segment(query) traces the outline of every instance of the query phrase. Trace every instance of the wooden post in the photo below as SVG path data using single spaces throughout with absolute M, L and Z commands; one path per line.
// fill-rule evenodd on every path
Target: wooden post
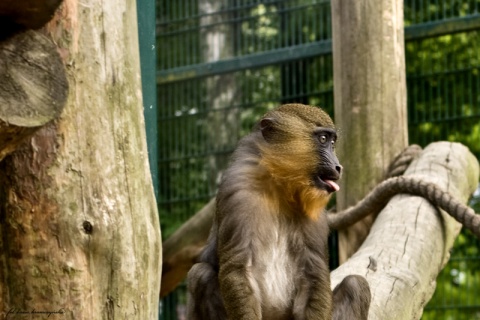
M 158 215 L 148 162 L 142 101 L 136 7 L 135 1 L 123 0 L 66 0 L 54 18 L 43 32 L 52 38 L 65 66 L 70 93 L 60 118 L 45 125 L 0 163 L 0 317 L 5 318 L 27 313 L 29 318 L 36 318 L 35 312 L 56 312 L 49 318 L 62 319 L 156 319 L 158 315 L 158 301 L 161 271 L 161 241 Z
M 358 202 L 377 184 L 381 181 L 390 162 L 408 143 L 407 131 L 406 92 L 404 48 L 403 2 L 399 0 L 376 0 L 356 1 L 332 0 L 333 50 L 334 74 L 335 123 L 340 132 L 337 150 L 339 159 L 344 167 L 344 174 L 340 183 L 341 189 L 337 196 L 337 211 L 342 210 Z M 364 240 L 374 218 L 368 217 L 347 230 L 339 233 L 340 261 L 341 263 L 354 253 Z

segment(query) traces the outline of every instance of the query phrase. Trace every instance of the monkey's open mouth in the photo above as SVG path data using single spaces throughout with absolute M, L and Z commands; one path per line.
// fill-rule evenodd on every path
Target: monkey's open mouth
M 322 189 L 324 189 L 329 192 L 332 193 L 338 191 L 339 191 L 340 187 L 339 186 L 334 180 L 338 180 L 326 177 L 317 177 L 317 186 Z

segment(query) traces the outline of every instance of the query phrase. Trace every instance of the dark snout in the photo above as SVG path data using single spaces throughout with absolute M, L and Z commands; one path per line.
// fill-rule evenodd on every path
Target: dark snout
M 315 182 L 317 187 L 325 190 L 331 193 L 339 190 L 339 187 L 336 181 L 340 180 L 343 169 L 336 156 L 332 151 L 327 151 L 329 152 L 324 152 L 321 156 L 320 162 L 316 176 Z

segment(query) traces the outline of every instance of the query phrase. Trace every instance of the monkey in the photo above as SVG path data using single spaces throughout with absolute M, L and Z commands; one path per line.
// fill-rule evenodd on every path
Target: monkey
M 333 317 L 334 320 L 353 319 L 368 319 L 368 313 L 371 300 L 370 288 L 367 281 L 363 277 L 356 275 L 349 275 L 343 279 L 341 283 L 333 290 L 333 303 L 335 307 Z
M 331 292 L 327 240 L 329 229 L 325 208 L 333 193 L 340 189 L 336 181 L 341 178 L 342 168 L 335 154 L 337 135 L 333 121 L 321 108 L 299 104 L 286 104 L 266 113 L 254 127 L 251 133 L 239 141 L 228 168 L 223 175 L 216 198 L 216 211 L 207 244 L 198 261 L 190 270 L 187 277 L 188 292 L 187 315 L 189 320 L 220 319 L 242 320 L 267 319 L 367 319 L 371 296 L 368 282 L 362 276 L 354 275 L 347 277 Z

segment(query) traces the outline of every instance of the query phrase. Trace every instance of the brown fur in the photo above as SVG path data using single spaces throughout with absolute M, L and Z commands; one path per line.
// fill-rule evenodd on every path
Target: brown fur
M 266 114 L 263 118 L 275 117 L 279 123 L 285 130 L 280 131 L 281 141 L 275 144 L 275 148 L 265 144 L 260 144 L 261 156 L 260 165 L 268 170 L 269 180 L 261 180 L 268 184 L 272 182 L 282 190 L 276 195 L 289 201 L 294 207 L 312 219 L 316 219 L 330 199 L 330 194 L 324 190 L 320 190 L 312 185 L 311 180 L 313 175 L 320 160 L 318 154 L 312 151 L 317 149 L 311 135 L 314 128 L 321 126 L 334 129 L 333 121 L 325 112 L 318 108 L 297 104 L 286 104 Z

